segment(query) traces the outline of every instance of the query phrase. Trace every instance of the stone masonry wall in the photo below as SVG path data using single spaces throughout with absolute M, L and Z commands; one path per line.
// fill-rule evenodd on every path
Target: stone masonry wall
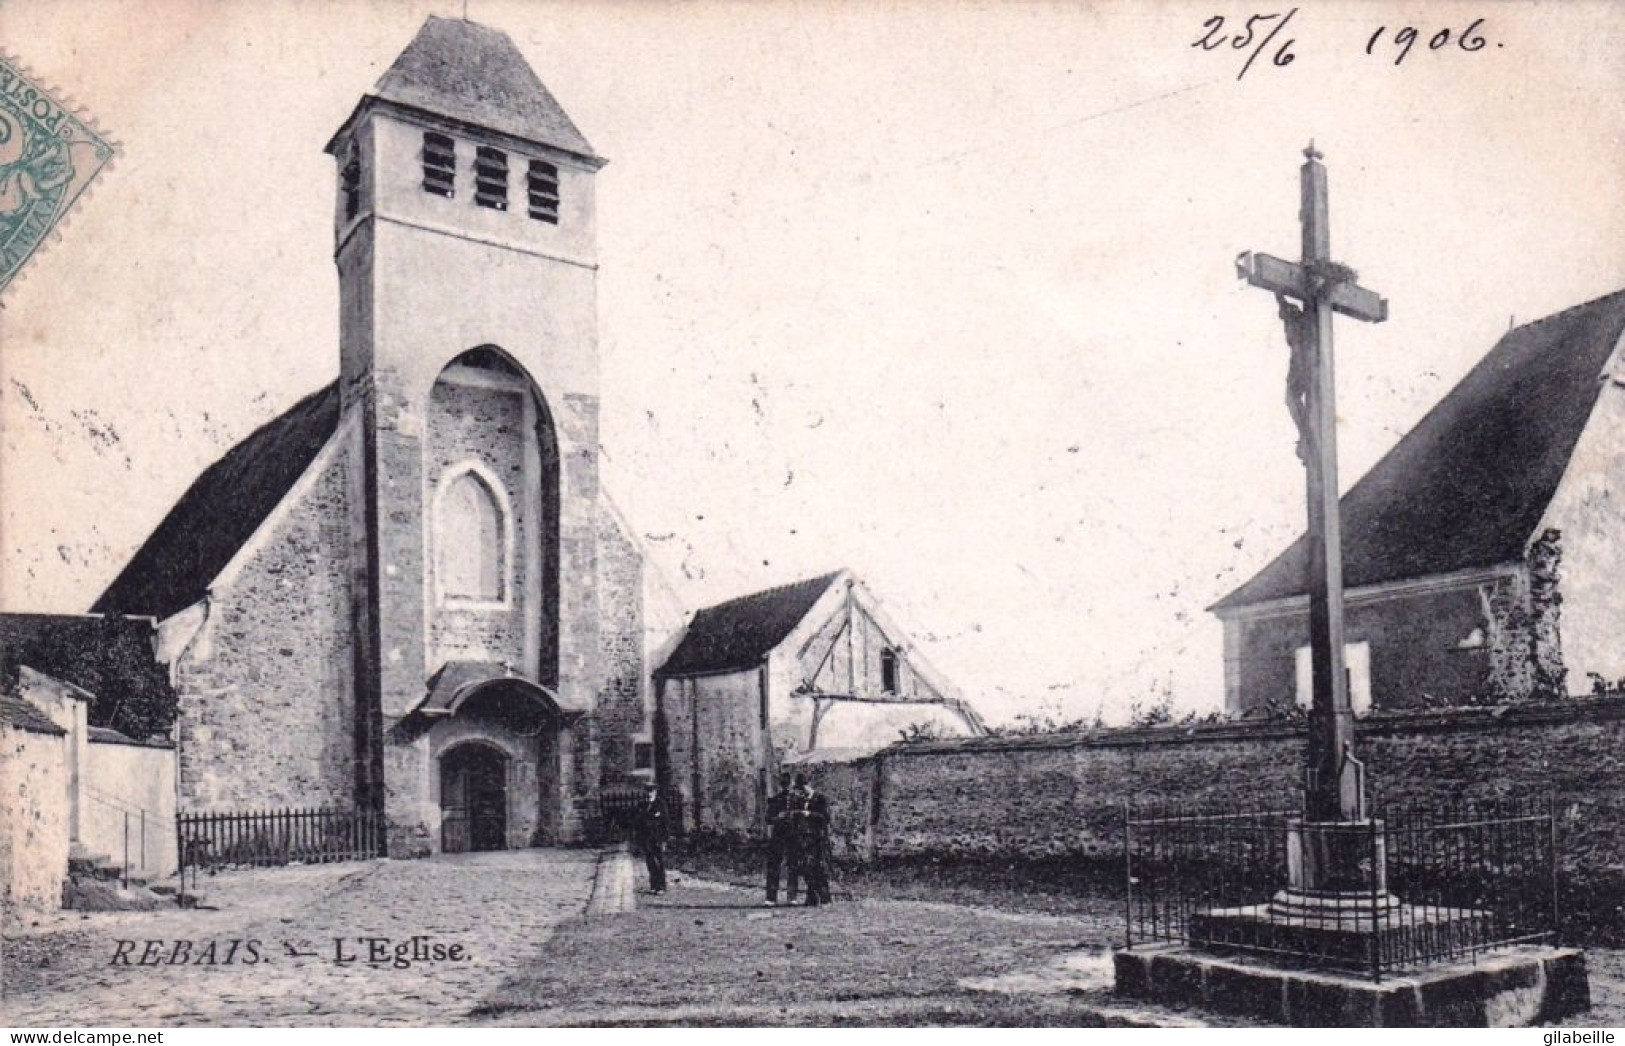
M 1520 619 L 1527 602 L 1527 587 L 1517 578 L 1491 583 L 1467 582 L 1455 587 L 1391 597 L 1373 602 L 1351 601 L 1346 611 L 1346 642 L 1370 644 L 1371 693 L 1377 709 L 1459 705 L 1493 700 L 1497 689 L 1510 697 L 1527 695 L 1528 681 L 1512 679 L 1503 668 L 1497 677 L 1491 670 L 1507 659 L 1494 643 L 1509 616 Z M 1309 643 L 1306 608 L 1267 616 L 1226 621 L 1227 647 L 1238 663 L 1232 667 L 1238 706 L 1231 711 L 1247 711 L 1271 704 L 1290 709 L 1296 700 L 1296 649 Z M 1520 664 L 1528 659 L 1526 646 L 1516 652 Z
M 504 597 L 500 606 L 467 607 L 441 596 L 431 604 L 428 672 L 452 658 L 511 663 L 527 676 L 536 670 L 527 659 L 524 623 L 528 616 L 541 617 L 542 609 L 527 605 L 531 590 L 524 579 L 540 565 L 530 562 L 539 512 L 526 496 L 525 457 L 527 434 L 524 422 L 527 389 L 516 380 L 514 388 L 464 385 L 445 380 L 436 383 L 429 398 L 425 504 L 430 512 L 427 584 L 439 572 L 445 544 L 477 541 L 480 535 L 455 533 L 445 529 L 438 487 L 471 462 L 480 465 L 500 486 L 499 495 L 507 517 L 503 522 L 509 547 L 499 552 L 504 561 Z M 430 589 L 438 595 L 440 582 L 434 580 Z
M 656 740 L 659 763 L 657 781 L 665 793 L 668 801 L 678 812 L 672 821 L 685 833 L 695 830 L 693 794 L 693 680 L 677 678 L 656 682 L 657 694 Z
M 298 499 L 251 540 L 248 561 L 210 598 L 207 619 L 175 665 L 180 714 L 177 725 L 182 808 L 190 811 L 289 806 L 350 806 L 355 786 L 354 671 L 349 617 L 351 568 L 345 471 L 355 444 L 347 439 L 311 486 L 289 496 Z
M 1111 857 L 1120 852 L 1123 803 L 1173 803 L 1236 811 L 1292 807 L 1305 738 L 1301 729 L 1274 724 L 1226 725 L 1031 737 L 980 738 L 896 746 L 866 761 L 809 767 L 832 800 L 835 841 L 850 853 L 876 857 L 964 853 L 1018 858 Z M 1625 696 L 1561 702 L 1373 715 L 1358 725 L 1360 753 L 1367 763 L 1375 802 L 1433 805 L 1464 800 L 1553 795 L 1558 803 L 1561 864 L 1570 888 L 1625 900 Z
M 607 786 L 632 781 L 634 736 L 646 729 L 643 652 L 643 567 L 640 552 L 608 508 L 600 506 L 598 521 L 598 560 L 602 683 L 596 700 L 596 716 L 599 728 L 602 783 Z
M 760 669 L 747 669 L 736 672 L 667 681 L 664 698 L 667 727 L 668 784 L 681 798 L 686 830 L 740 837 L 757 833 L 761 822 L 766 760 L 762 747 Z

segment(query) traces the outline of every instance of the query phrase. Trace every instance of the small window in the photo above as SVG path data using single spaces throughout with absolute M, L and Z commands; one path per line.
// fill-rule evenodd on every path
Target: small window
M 1345 643 L 1345 667 L 1350 703 L 1353 712 L 1357 717 L 1366 714 L 1372 707 L 1370 667 L 1370 642 Z M 1311 648 L 1307 645 L 1296 648 L 1295 656 L 1296 703 L 1304 708 L 1311 708 L 1313 694 Z
M 898 658 L 894 649 L 886 648 L 881 651 L 880 656 L 881 678 L 881 688 L 884 693 L 894 694 L 898 693 Z
M 481 145 L 477 150 L 475 173 L 476 177 L 476 202 L 479 206 L 506 211 L 508 203 L 508 165 L 506 152 Z
M 343 196 L 345 220 L 347 221 L 355 218 L 359 210 L 361 180 L 359 150 L 356 145 L 352 143 L 347 153 L 347 158 L 341 173 L 341 191 Z
M 634 741 L 634 772 L 648 772 L 654 770 L 654 747 L 651 741 Z
M 560 204 L 558 170 L 555 165 L 540 160 L 530 160 L 528 174 L 528 213 L 530 218 L 558 225 Z
M 450 198 L 455 195 L 455 143 L 451 137 L 434 132 L 424 132 L 422 152 L 423 175 L 422 187 L 424 191 Z

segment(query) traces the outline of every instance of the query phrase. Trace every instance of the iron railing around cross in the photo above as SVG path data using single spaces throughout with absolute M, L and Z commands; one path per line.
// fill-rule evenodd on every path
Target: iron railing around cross
M 1485 952 L 1518 944 L 1555 942 L 1559 916 L 1557 820 L 1549 797 L 1477 801 L 1435 806 L 1387 805 L 1374 809 L 1368 820 L 1336 827 L 1363 870 L 1385 869 L 1385 883 L 1367 874 L 1370 898 L 1345 895 L 1343 903 L 1304 908 L 1281 894 L 1287 883 L 1289 825 L 1302 817 L 1296 809 L 1236 813 L 1176 806 L 1124 806 L 1127 947 L 1170 941 L 1221 953 L 1266 955 L 1289 964 L 1362 973 L 1379 980 L 1387 973 L 1432 963 L 1475 958 Z

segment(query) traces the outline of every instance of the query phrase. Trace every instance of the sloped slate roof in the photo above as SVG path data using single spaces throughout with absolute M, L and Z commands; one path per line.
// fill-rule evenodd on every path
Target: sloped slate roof
M 1345 584 L 1350 588 L 1518 561 L 1552 498 L 1600 393 L 1599 376 L 1625 329 L 1625 291 L 1620 291 L 1511 330 L 1463 379 L 1342 498 Z M 1307 547 L 1302 536 L 1288 550 L 1210 609 L 1219 610 L 1304 594 Z
M 33 733 L 57 736 L 63 736 L 67 733 L 48 718 L 45 714 L 31 703 L 17 695 L 0 692 L 0 723 Z
M 501 662 L 453 659 L 446 662 L 427 680 L 425 696 L 413 710 L 433 715 L 453 712 L 464 691 L 481 684 L 509 682 L 534 696 L 540 696 L 560 712 L 579 712 L 587 709 L 572 706 L 559 693 Z
M 591 146 L 537 76 L 512 40 L 503 32 L 465 20 L 430 16 L 413 40 L 375 86 L 375 96 L 589 157 L 594 155 Z
M 470 660 L 449 660 L 428 678 L 425 697 L 412 710 L 432 714 L 448 714 L 458 694 L 469 687 L 489 680 L 506 678 L 509 674 L 504 665 L 497 662 Z
M 679 644 L 657 674 L 666 676 L 687 675 L 755 667 L 790 634 L 839 575 L 836 571 L 818 577 L 740 597 L 697 612 Z
M 139 614 L 164 619 L 198 601 L 221 571 L 283 499 L 337 429 L 340 399 L 336 382 L 309 395 L 244 439 L 200 475 L 91 609 L 93 613 Z

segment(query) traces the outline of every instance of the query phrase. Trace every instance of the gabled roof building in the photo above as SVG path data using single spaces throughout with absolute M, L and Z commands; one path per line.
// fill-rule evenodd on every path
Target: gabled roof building
M 726 601 L 696 613 L 670 655 L 655 672 L 657 762 L 667 793 L 680 799 L 686 829 L 744 836 L 758 827 L 780 771 L 803 763 L 861 758 L 895 742 L 912 728 L 940 738 L 986 734 L 982 720 L 953 684 L 937 672 L 865 585 L 846 569 Z
M 1513 329 L 1342 498 L 1350 695 L 1357 710 L 1490 703 L 1611 688 L 1625 678 L 1625 591 L 1618 582 L 1625 574 L 1625 290 Z M 1257 574 L 1212 607 L 1224 626 L 1227 710 L 1243 715 L 1308 701 L 1306 546 L 1302 537 Z

